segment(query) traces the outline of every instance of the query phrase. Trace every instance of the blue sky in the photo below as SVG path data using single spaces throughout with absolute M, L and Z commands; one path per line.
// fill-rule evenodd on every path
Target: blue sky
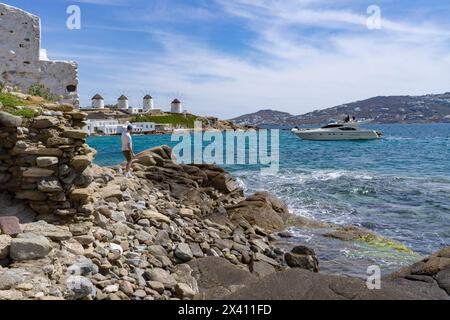
M 443 93 L 450 91 L 450 3 L 446 0 L 341 0 L 113 0 L 86 0 L 80 1 L 58 0 L 11 0 L 4 2 L 40 16 L 43 29 L 42 47 L 47 49 L 49 58 L 57 60 L 74 60 L 79 63 L 80 93 L 83 106 L 90 104 L 90 98 L 97 92 L 103 95 L 107 103 L 114 103 L 118 96 L 126 93 L 132 105 L 140 105 L 142 97 L 149 92 L 154 97 L 156 106 L 168 110 L 171 99 L 179 97 L 191 113 L 229 118 L 264 108 L 271 108 L 298 114 L 380 95 Z M 66 29 L 67 7 L 74 4 L 81 8 L 81 30 Z M 367 28 L 367 7 L 377 5 L 381 10 L 381 29 L 371 30 Z

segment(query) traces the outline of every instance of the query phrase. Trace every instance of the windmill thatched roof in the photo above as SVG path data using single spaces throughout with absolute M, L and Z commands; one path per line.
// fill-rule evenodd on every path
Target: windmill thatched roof
M 181 103 L 181 101 L 177 99 L 175 99 L 171 102 L 174 104 Z
M 103 97 L 99 94 L 97 94 L 93 96 L 91 100 L 103 100 Z
M 128 100 L 128 99 L 125 95 L 121 95 L 118 99 L 119 100 Z
M 148 95 L 147 94 L 144 98 L 145 100 L 152 99 L 153 99 L 152 96 Z

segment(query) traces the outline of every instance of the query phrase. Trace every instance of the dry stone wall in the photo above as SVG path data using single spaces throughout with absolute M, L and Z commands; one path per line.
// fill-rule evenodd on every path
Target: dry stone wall
M 6 191 L 13 194 L 15 198 L 26 201 L 33 210 L 40 214 L 41 218 L 50 217 L 70 217 L 91 214 L 84 206 L 89 200 L 89 195 L 83 192 L 93 179 L 90 167 L 96 152 L 86 144 L 87 134 L 81 129 L 87 116 L 70 106 L 54 104 L 47 106 L 41 114 L 33 119 L 25 119 L 0 111 L 0 193 Z
M 13 87 L 17 87 L 24 92 L 28 92 L 29 88 L 32 84 L 40 84 L 45 86 L 49 91 L 59 101 L 79 106 L 79 97 L 77 92 L 78 80 L 77 64 L 74 62 L 54 61 L 50 61 L 41 55 L 41 39 L 40 18 L 19 9 L 0 3 L 0 82 Z

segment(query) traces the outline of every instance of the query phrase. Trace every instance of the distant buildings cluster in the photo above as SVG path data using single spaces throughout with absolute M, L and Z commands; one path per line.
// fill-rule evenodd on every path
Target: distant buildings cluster
M 153 100 L 152 96 L 148 95 L 144 96 L 142 106 L 138 108 L 130 106 L 128 99 L 125 95 L 121 95 L 117 100 L 117 104 L 114 108 L 133 114 L 147 113 L 155 111 L 160 111 L 159 109 L 155 109 Z M 96 95 L 92 97 L 92 109 L 106 109 L 104 98 L 100 94 L 96 94 Z M 170 112 L 179 114 L 183 113 L 183 106 L 180 100 L 174 99 L 171 104 Z

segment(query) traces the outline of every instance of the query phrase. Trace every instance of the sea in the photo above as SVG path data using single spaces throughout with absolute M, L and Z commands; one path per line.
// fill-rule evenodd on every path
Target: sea
M 313 230 L 290 228 L 293 238 L 286 240 L 285 247 L 295 244 L 306 245 L 314 249 L 318 255 L 322 272 L 367 278 L 368 266 L 380 266 L 382 276 L 420 260 L 424 257 L 450 244 L 450 124 L 390 124 L 386 125 L 370 125 L 365 127 L 383 131 L 384 139 L 369 141 L 303 141 L 288 130 L 279 131 L 279 170 L 273 174 L 261 174 L 261 165 L 225 165 L 224 167 L 238 179 L 248 194 L 264 190 L 269 191 L 284 200 L 294 214 L 342 226 L 357 225 L 368 229 L 384 237 L 398 241 L 410 248 L 411 252 L 399 251 L 390 247 L 359 242 L 345 242 L 322 236 L 326 230 Z M 98 151 L 95 163 L 104 166 L 116 165 L 124 161 L 120 148 L 120 136 L 104 137 L 90 137 L 87 143 Z M 135 153 L 164 144 L 174 147 L 178 141 L 171 141 L 171 135 L 144 135 L 133 137 Z

